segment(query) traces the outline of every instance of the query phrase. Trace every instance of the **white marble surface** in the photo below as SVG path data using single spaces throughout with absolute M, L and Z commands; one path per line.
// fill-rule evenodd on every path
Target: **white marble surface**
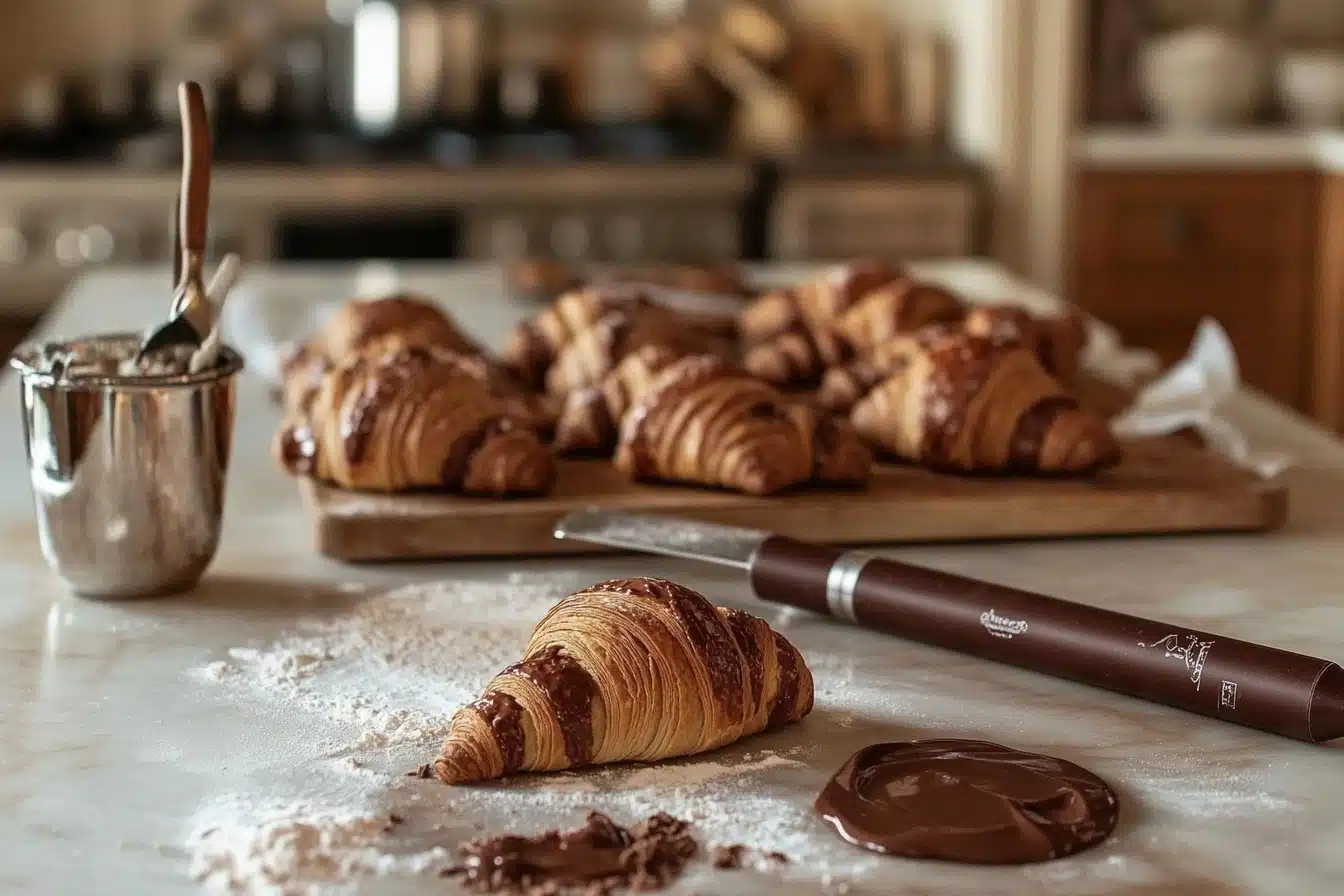
M 794 853 L 829 863 L 830 888 L 850 882 L 855 893 L 1153 894 L 1337 893 L 1344 878 L 1344 753 L 1337 747 L 1300 744 L 1067 683 L 774 610 L 754 600 L 732 575 L 637 557 L 351 568 L 315 557 L 296 491 L 265 455 L 275 416 L 259 381 L 244 379 L 223 540 L 217 561 L 196 593 L 158 602 L 95 603 L 67 596 L 42 562 L 32 521 L 12 375 L 0 398 L 6 436 L 0 442 L 0 806 L 0 892 L 151 894 L 190 892 L 185 841 L 202 806 L 231 793 L 299 792 L 318 802 L 335 792 L 321 744 L 329 724 L 298 709 L 249 702 L 187 674 L 239 645 L 266 644 L 307 619 L 346 615 L 361 600 L 352 583 L 379 590 L 423 580 L 597 580 L 611 574 L 665 574 L 777 622 L 809 659 L 818 680 L 817 711 L 805 723 L 700 760 L 733 763 L 752 750 L 806 746 L 801 763 L 745 775 L 728 793 L 698 797 L 714 812 L 739 812 L 744 840 L 788 822 L 807 836 Z M 1294 451 L 1292 523 L 1280 534 L 902 548 L 892 553 L 903 558 L 1309 653 L 1344 658 L 1344 449 L 1330 437 L 1283 410 L 1247 394 L 1230 411 L 1264 445 Z M 1016 869 L 982 869 L 864 857 L 830 836 L 806 809 L 825 778 L 851 751 L 870 742 L 954 733 L 1050 752 L 1083 764 L 1112 781 L 1125 803 L 1116 837 L 1094 851 L 1050 865 Z M 400 838 L 453 842 L 477 824 L 525 826 L 580 818 L 575 805 L 550 798 L 548 779 L 475 793 L 469 799 L 434 783 L 399 779 L 377 798 L 408 819 Z M 166 302 L 164 272 L 104 274 L 81 283 L 45 324 L 52 336 L 141 326 Z M 483 336 L 495 337 L 519 308 L 503 303 L 494 278 L 422 270 L 407 282 L 446 297 Z M 822 872 L 796 865 L 780 873 L 696 874 L 678 893 L 825 893 Z M 349 275 L 253 272 L 252 285 L 281 300 L 349 290 Z M 1012 288 L 985 265 L 951 265 L 933 271 L 975 290 Z M 370 880 L 367 893 L 448 893 L 452 883 L 420 877 Z M 430 743 L 363 757 L 369 765 L 398 773 L 435 749 Z M 482 657 L 463 650 L 460 666 L 485 676 Z M 620 776 L 595 786 L 618 792 Z M 621 795 L 595 792 L 594 806 Z
M 1344 172 L 1344 130 L 1304 131 L 1269 129 L 1202 133 L 1158 130 L 1153 128 L 1123 127 L 1105 127 L 1085 130 L 1073 138 L 1072 150 L 1075 160 L 1090 167 L 1137 168 L 1179 168 L 1202 167 L 1247 169 L 1262 168 L 1277 169 L 1308 168 L 1337 173 Z

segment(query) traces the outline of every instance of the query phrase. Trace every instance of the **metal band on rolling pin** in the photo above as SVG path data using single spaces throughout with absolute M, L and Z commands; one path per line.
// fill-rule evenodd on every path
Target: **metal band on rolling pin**
M 826 587 L 826 599 L 828 610 L 833 617 L 854 624 L 858 624 L 854 606 L 856 586 L 860 575 L 865 566 L 873 559 L 873 555 L 859 551 L 848 551 L 837 558 L 827 574 Z

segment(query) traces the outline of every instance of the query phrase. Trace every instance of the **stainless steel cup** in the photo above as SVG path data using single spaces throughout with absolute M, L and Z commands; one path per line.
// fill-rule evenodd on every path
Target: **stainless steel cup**
M 138 345 L 140 334 L 114 334 L 69 342 L 23 345 L 10 361 L 19 370 L 25 441 L 42 549 L 51 568 L 78 594 L 108 598 L 148 597 L 190 589 L 209 565 L 217 549 L 235 414 L 235 376 L 244 366 L 239 354 L 223 347 L 218 365 L 205 372 L 175 376 L 82 375 L 62 379 L 47 359 L 70 352 L 122 350 Z

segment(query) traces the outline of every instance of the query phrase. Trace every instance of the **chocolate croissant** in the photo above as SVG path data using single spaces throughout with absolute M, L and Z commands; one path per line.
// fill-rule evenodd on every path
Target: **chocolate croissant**
M 292 474 L 305 475 L 346 488 L 385 491 L 431 488 L 468 494 L 496 496 L 548 493 L 557 474 L 553 456 L 526 422 L 515 417 L 509 405 L 490 395 L 480 382 L 447 356 L 425 348 L 405 348 L 377 357 L 356 355 L 329 370 L 303 413 L 291 413 L 276 436 L 274 450 L 282 465 Z
M 890 455 L 935 469 L 956 472 L 1090 473 L 1113 465 L 1121 459 L 1119 447 L 1103 419 L 1084 407 L 1049 375 L 1032 352 L 1022 347 L 1000 347 L 985 338 L 960 332 L 934 342 L 877 385 L 854 406 L 849 418 L 867 442 Z
M 804 329 L 814 331 L 821 330 L 867 294 L 906 278 L 903 268 L 876 260 L 858 260 L 832 269 L 816 280 L 790 288 L 768 292 L 747 305 L 738 315 L 739 336 L 746 344 L 759 344 L 786 332 Z
M 594 387 L 573 392 L 568 395 L 555 427 L 554 448 L 559 454 L 602 456 L 610 456 L 616 444 L 620 423 L 626 412 L 651 386 L 657 374 L 682 356 L 674 350 L 661 344 L 645 345 L 627 356 Z
M 860 354 L 896 336 L 912 332 L 932 324 L 956 322 L 966 313 L 959 297 L 936 285 L 907 279 L 893 281 L 867 293 L 834 322 L 834 329 L 856 353 Z
M 355 355 L 375 356 L 389 353 L 403 347 L 419 347 L 439 349 L 461 355 L 481 355 L 481 349 L 459 329 L 447 314 L 424 298 L 408 294 L 400 294 L 382 298 L 347 302 L 334 314 L 311 342 L 291 346 L 281 362 L 281 394 L 284 407 L 290 411 L 301 410 L 312 397 L 323 376 L 336 364 Z
M 604 316 L 614 311 L 642 312 L 656 306 L 636 287 L 617 284 L 590 286 L 562 294 L 542 313 L 518 326 L 512 333 L 504 355 L 505 361 L 527 388 L 540 388 L 547 371 L 560 352 L 578 334 L 588 329 Z
M 1063 383 L 1071 384 L 1076 378 L 1080 357 L 1087 340 L 1086 325 L 1080 313 L 1071 310 L 1056 316 L 1036 316 L 1017 305 L 988 305 L 974 308 L 967 314 L 962 326 L 968 333 L 982 336 L 1001 346 L 1020 345 L 1034 352 L 1046 370 Z
M 657 305 L 609 312 L 590 327 L 578 333 L 560 352 L 546 374 L 546 392 L 561 396 L 596 385 L 628 355 L 646 346 L 657 345 L 683 356 L 712 351 L 716 341 L 708 332 L 691 325 L 674 312 Z
M 621 424 L 614 466 L 636 479 L 691 483 L 765 496 L 809 481 L 836 484 L 864 483 L 870 472 L 870 457 L 851 428 L 841 422 L 825 422 L 809 408 L 789 402 L 774 388 L 714 356 L 694 356 L 682 359 L 661 372 L 645 395 L 627 412 Z
M 506 668 L 489 682 L 480 698 L 455 713 L 440 756 L 432 763 L 436 776 L 448 785 L 495 779 L 522 771 L 551 771 L 624 761 L 653 761 L 705 752 L 806 717 L 813 705 L 813 677 L 799 652 L 764 621 L 737 609 L 717 608 L 699 593 L 668 580 L 637 578 L 600 583 L 560 601 L 536 626 L 521 662 Z

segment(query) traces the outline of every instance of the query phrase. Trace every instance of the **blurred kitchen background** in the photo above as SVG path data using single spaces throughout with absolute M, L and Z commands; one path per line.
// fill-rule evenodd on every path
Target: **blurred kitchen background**
M 570 263 L 987 256 L 1114 323 L 1133 341 L 1178 358 L 1202 315 L 1218 316 L 1237 343 L 1247 380 L 1338 430 L 1344 425 L 1344 0 L 346 0 L 0 0 L 0 323 L 7 349 L 79 273 L 108 265 L 168 262 L 170 204 L 179 165 L 175 87 L 185 77 L 204 84 L 216 127 L 212 251 L 239 251 L 248 262 L 553 258 Z

